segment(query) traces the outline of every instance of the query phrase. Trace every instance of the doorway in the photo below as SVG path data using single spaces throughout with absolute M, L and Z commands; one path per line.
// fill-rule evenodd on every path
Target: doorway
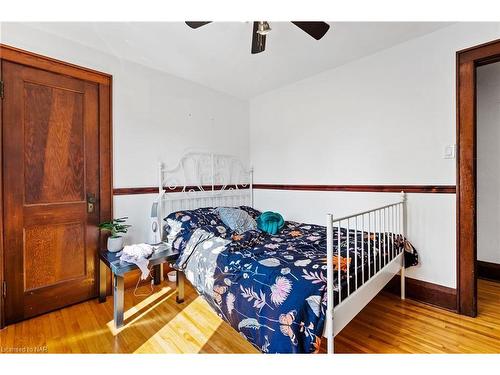
M 478 310 L 483 313 L 488 304 L 482 302 L 486 289 L 490 289 L 490 294 L 500 296 L 493 291 L 500 290 L 500 174 L 500 61 L 477 67 L 476 78 L 477 83 L 476 88 L 477 92 L 476 96 L 477 110 L 476 120 L 477 126 L 477 208 L 478 212 L 477 239 L 477 275 L 480 280 L 478 284 Z
M 473 317 L 477 315 L 477 227 L 477 90 L 477 68 L 500 61 L 500 39 L 488 43 L 457 52 L 457 144 L 458 148 L 457 167 L 457 304 L 459 313 Z
M 0 52 L 3 89 L 2 110 L 1 202 L 2 206 L 2 250 L 3 267 L 0 276 L 3 282 L 2 323 L 9 324 L 95 297 L 98 284 L 97 259 L 101 241 L 97 226 L 99 222 L 111 218 L 111 76 L 2 45 Z

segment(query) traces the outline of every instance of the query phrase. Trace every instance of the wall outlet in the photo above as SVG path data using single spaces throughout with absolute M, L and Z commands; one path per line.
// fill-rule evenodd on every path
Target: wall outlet
M 456 144 L 452 144 L 450 145 L 446 145 L 444 149 L 443 156 L 444 159 L 455 159 L 456 157 Z

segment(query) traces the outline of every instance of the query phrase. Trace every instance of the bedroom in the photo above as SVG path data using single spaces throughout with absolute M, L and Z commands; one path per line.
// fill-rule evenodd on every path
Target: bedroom
M 280 21 L 243 21 L 247 16 L 229 16 L 227 23 L 208 13 L 203 17 L 191 17 L 187 10 L 173 20 L 149 22 L 36 22 L 3 20 L 0 27 L 2 70 L 2 218 L 1 279 L 3 286 L 0 339 L 1 352 L 96 353 L 413 353 L 500 353 L 500 284 L 491 281 L 498 272 L 495 258 L 481 255 L 498 214 L 480 176 L 493 177 L 487 160 L 496 154 L 495 143 L 480 147 L 495 135 L 481 124 L 480 86 L 469 82 L 494 82 L 481 74 L 500 57 L 500 22 L 387 22 L 342 22 L 336 17 L 314 17 L 313 25 Z M 165 239 L 167 248 L 146 261 L 145 281 L 135 266 L 121 264 L 111 247 L 145 243 L 154 245 Z M 127 221 L 101 225 L 114 230 L 112 241 L 98 225 L 120 217 Z M 193 209 L 238 206 L 254 207 L 234 211 Z M 251 230 L 242 230 L 231 215 L 245 218 Z M 185 19 L 212 19 L 212 23 L 194 25 Z M 490 273 L 476 284 L 476 270 Z M 131 251 L 151 251 L 151 247 L 126 247 Z M 474 153 L 477 121 L 477 166 Z M 476 189 L 478 217 L 475 231 Z

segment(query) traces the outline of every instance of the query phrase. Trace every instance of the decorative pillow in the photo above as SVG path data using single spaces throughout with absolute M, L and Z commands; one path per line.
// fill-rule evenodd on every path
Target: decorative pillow
M 205 225 L 224 225 L 221 221 L 215 209 L 210 207 L 209 207 L 192 210 L 179 211 L 170 213 L 165 219 L 166 223 L 164 227 L 164 238 L 167 238 L 168 242 L 171 243 L 179 236 L 187 232 L 193 231 Z
M 263 231 L 272 235 L 276 235 L 284 226 L 285 222 L 281 214 L 269 211 L 266 211 L 257 218 L 257 224 L 259 229 Z
M 243 233 L 249 230 L 257 230 L 257 224 L 255 220 L 245 211 L 241 209 L 237 208 L 225 207 L 219 207 L 217 211 L 222 222 L 232 230 L 238 233 Z
M 249 214 L 253 219 L 257 219 L 257 217 L 261 215 L 262 212 L 249 206 L 239 206 L 239 208 Z

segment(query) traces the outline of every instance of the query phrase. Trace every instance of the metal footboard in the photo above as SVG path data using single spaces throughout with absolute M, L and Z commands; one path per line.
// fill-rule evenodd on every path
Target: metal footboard
M 407 229 L 406 210 L 406 195 L 402 191 L 401 198 L 398 202 L 370 210 L 338 218 L 334 218 L 332 214 L 327 214 L 327 302 L 326 321 L 324 335 L 327 339 L 327 350 L 329 354 L 334 352 L 334 337 L 385 285 L 399 271 L 401 275 L 401 298 L 405 299 L 404 248 L 404 240 Z M 350 262 L 353 261 L 349 249 L 354 248 L 354 276 L 351 282 Z M 342 285 L 341 279 L 343 266 L 342 262 L 346 263 L 346 272 L 347 280 L 346 285 Z M 347 231 L 346 244 L 342 244 L 341 234 L 344 227 Z M 336 312 L 342 309 L 341 322 L 335 322 Z M 347 249 L 345 259 L 341 255 L 342 245 Z M 354 244 L 350 243 L 350 232 L 354 231 Z M 362 235 L 361 248 L 358 248 L 358 235 Z M 333 329 L 336 323 L 340 324 L 340 329 Z M 358 254 L 361 255 L 361 264 L 358 264 Z M 365 235 L 368 241 L 366 248 L 364 243 Z M 336 245 L 338 254 L 334 254 L 334 245 Z M 337 292 L 338 300 L 335 304 L 335 292 Z M 368 258 L 365 265 L 365 251 Z M 337 282 L 333 279 L 337 272 Z

